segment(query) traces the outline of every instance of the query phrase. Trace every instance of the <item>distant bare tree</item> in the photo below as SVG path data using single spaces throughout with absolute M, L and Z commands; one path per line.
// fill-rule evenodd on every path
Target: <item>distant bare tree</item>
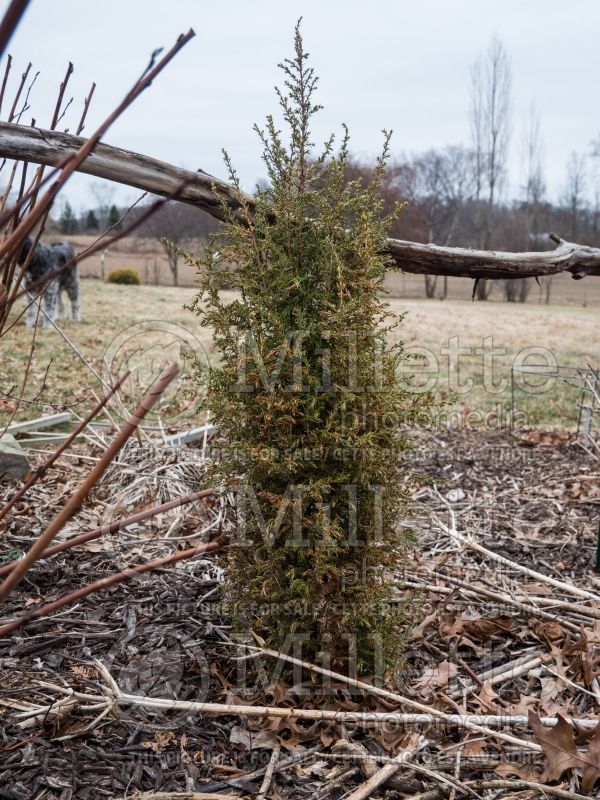
M 477 60 L 471 70 L 471 133 L 474 155 L 474 174 L 478 240 L 475 245 L 484 249 L 490 249 L 494 219 L 494 213 L 505 174 L 510 136 L 510 110 L 511 72 L 508 56 L 501 41 L 494 36 L 488 48 Z M 483 300 L 489 297 L 491 286 L 488 281 L 479 280 L 476 291 L 477 297 Z
M 474 186 L 471 153 L 463 146 L 449 146 L 440 151 L 432 149 L 412 160 L 415 178 L 415 192 L 426 234 L 426 241 L 446 246 L 450 244 L 455 233 L 460 215 L 468 201 L 472 198 Z M 426 297 L 434 298 L 437 282 L 437 276 L 424 276 Z M 447 280 L 444 280 L 444 297 L 447 297 Z
M 585 156 L 573 151 L 567 164 L 566 179 L 562 194 L 562 204 L 567 212 L 568 222 L 568 236 L 573 242 L 578 235 L 580 219 L 585 206 L 586 174 L 587 165 Z
M 593 202 L 591 210 L 591 227 L 592 241 L 589 243 L 597 247 L 600 240 L 600 135 L 597 140 L 592 144 L 592 150 L 591 154 L 593 158 L 592 165 L 590 171 L 591 193 L 593 198 Z
M 544 145 L 539 114 L 536 104 L 532 101 L 525 127 L 523 138 L 523 155 L 525 182 L 523 189 L 526 204 L 531 216 L 530 229 L 533 236 L 537 236 L 540 232 L 540 210 L 544 197 L 546 189 L 543 171 Z
M 522 161 L 522 171 L 525 181 L 521 188 L 524 196 L 524 202 L 521 208 L 524 217 L 527 239 L 526 249 L 535 249 L 540 237 L 541 227 L 541 220 L 545 190 L 545 183 L 543 173 L 543 161 L 544 147 L 539 114 L 536 104 L 532 101 L 525 123 L 523 132 L 521 157 Z M 505 296 L 508 301 L 514 301 L 525 302 L 531 286 L 530 280 L 512 280 L 508 279 L 504 281 Z M 546 276 L 545 280 L 552 281 L 552 276 Z M 549 285 L 546 289 L 549 298 Z
M 106 181 L 95 181 L 89 184 L 89 190 L 96 202 L 96 208 L 95 210 L 99 225 L 100 231 L 105 231 L 109 226 L 109 219 L 111 207 L 114 203 L 113 199 L 116 191 L 115 185 Z
M 218 223 L 204 212 L 191 206 L 171 201 L 164 204 L 160 209 L 141 225 L 137 229 L 137 236 L 150 237 L 161 240 L 163 238 L 184 248 L 189 246 L 201 239 L 206 238 L 208 234 L 216 229 Z M 174 285 L 178 286 L 178 277 L 179 257 L 177 252 L 162 242 L 172 275 Z

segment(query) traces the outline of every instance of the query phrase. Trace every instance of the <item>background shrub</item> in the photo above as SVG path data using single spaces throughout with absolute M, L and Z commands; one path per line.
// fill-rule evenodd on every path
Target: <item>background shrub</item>
M 135 270 L 127 268 L 110 271 L 107 279 L 109 283 L 132 285 L 140 285 L 141 281 L 140 280 L 139 273 Z

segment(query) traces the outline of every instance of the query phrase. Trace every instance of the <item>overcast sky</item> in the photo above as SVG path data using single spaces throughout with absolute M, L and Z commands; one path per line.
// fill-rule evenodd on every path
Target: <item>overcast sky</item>
M 325 106 L 314 126 L 318 141 L 345 122 L 350 126 L 353 152 L 366 158 L 378 152 L 382 127 L 394 129 L 393 150 L 396 156 L 469 140 L 469 67 L 496 33 L 502 40 L 512 64 L 511 196 L 519 193 L 520 155 L 524 121 L 532 100 L 538 105 L 545 144 L 545 173 L 550 192 L 555 197 L 563 184 L 566 163 L 572 150 L 590 154 L 591 142 L 600 132 L 598 89 L 600 74 L 600 3 L 596 0 L 325 0 L 229 0 L 221 3 L 181 0 L 33 0 L 8 48 L 14 59 L 11 90 L 30 59 L 40 75 L 32 91 L 27 121 L 33 116 L 40 127 L 48 126 L 59 84 L 69 59 L 76 65 L 68 93 L 75 100 L 61 127 L 74 129 L 91 82 L 98 84 L 85 131 L 91 132 L 123 96 L 157 47 L 170 48 L 178 34 L 192 27 L 197 35 L 107 134 L 104 141 L 186 167 L 225 177 L 220 148 L 227 148 L 247 190 L 263 175 L 258 142 L 251 126 L 276 108 L 273 85 L 280 80 L 276 63 L 292 54 L 293 26 L 302 15 L 305 46 L 320 77 L 319 102 Z M 94 204 L 89 177 L 76 176 L 66 193 L 78 210 Z M 135 191 L 119 189 L 114 200 L 134 199 Z M 0 0 L 2 12 L 9 0 Z

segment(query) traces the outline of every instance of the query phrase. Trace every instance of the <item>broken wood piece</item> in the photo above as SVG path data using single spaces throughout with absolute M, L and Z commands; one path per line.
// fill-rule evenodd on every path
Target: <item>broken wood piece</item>
M 407 746 L 394 760 L 394 763 L 386 764 L 347 797 L 347 800 L 365 800 L 373 794 L 375 790 L 384 784 L 399 770 L 401 766 L 410 762 L 415 756 L 427 743 L 423 736 L 414 733 L 409 739 Z
M 272 781 L 273 773 L 279 757 L 281 747 L 278 743 L 273 749 L 261 786 L 255 800 L 266 800 L 268 790 Z
M 332 754 L 342 754 L 346 755 L 351 759 L 355 757 L 357 765 L 365 778 L 371 778 L 380 770 L 375 756 L 361 743 L 356 741 L 344 739 L 339 739 L 332 747 Z M 423 789 L 423 784 L 413 778 L 409 778 L 402 775 L 391 775 L 388 781 L 389 787 L 406 794 L 413 794 Z
M 14 482 L 18 481 L 26 475 L 30 470 L 30 463 L 26 455 L 23 451 L 20 445 L 11 434 L 5 433 L 0 439 L 0 482 Z
M 72 422 L 75 418 L 71 410 L 59 413 L 40 417 L 41 418 L 14 423 L 8 427 L 7 432 L 15 436 L 27 432 L 43 430 L 67 423 Z
M 216 426 L 212 424 L 208 423 L 201 426 L 166 437 L 165 441 L 168 446 L 177 446 L 191 443 L 213 434 L 216 430 Z

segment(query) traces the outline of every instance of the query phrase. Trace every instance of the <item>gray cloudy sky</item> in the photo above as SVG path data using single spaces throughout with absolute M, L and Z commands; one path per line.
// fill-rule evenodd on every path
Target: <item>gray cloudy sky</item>
M 319 101 L 325 106 L 314 126 L 319 139 L 346 122 L 350 128 L 353 152 L 366 157 L 378 151 L 382 127 L 394 129 L 393 150 L 397 155 L 469 140 L 469 67 L 496 33 L 504 43 L 513 66 L 510 194 L 518 193 L 522 129 L 532 98 L 538 105 L 545 144 L 545 172 L 551 195 L 559 193 L 570 152 L 590 153 L 590 141 L 600 133 L 598 82 L 600 75 L 600 3 L 596 0 L 366 0 L 228 0 L 219 4 L 195 0 L 33 0 L 9 47 L 14 59 L 12 88 L 29 59 L 41 73 L 31 95 L 31 114 L 41 127 L 48 125 L 57 89 L 70 59 L 76 67 L 69 89 L 75 100 L 63 127 L 74 128 L 91 81 L 98 84 L 86 129 L 88 133 L 116 105 L 157 46 L 171 47 L 177 35 L 192 26 L 198 34 L 109 132 L 104 141 L 185 166 L 225 177 L 220 150 L 228 149 L 247 189 L 262 175 L 259 147 L 251 126 L 275 109 L 273 85 L 280 80 L 276 64 L 291 53 L 294 22 L 302 15 L 305 44 L 320 77 Z M 78 209 L 93 203 L 89 177 L 77 176 L 66 193 Z M 115 200 L 135 198 L 135 191 L 119 189 Z M 9 0 L 0 0 L 2 12 Z

